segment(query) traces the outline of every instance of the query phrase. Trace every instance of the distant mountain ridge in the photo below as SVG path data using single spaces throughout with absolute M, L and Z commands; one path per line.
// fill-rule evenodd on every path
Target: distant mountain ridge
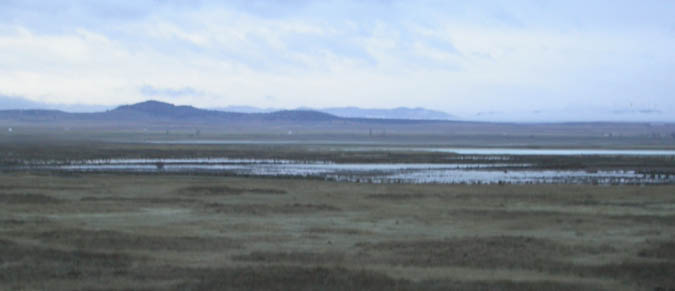
M 264 113 L 244 113 L 202 109 L 191 106 L 184 105 L 180 106 L 153 100 L 147 101 L 130 105 L 123 105 L 106 113 L 118 115 L 123 114 L 139 114 L 157 118 L 188 120 L 216 121 L 221 120 L 244 120 L 287 121 L 301 122 L 312 121 L 323 121 L 339 119 L 339 117 L 329 114 L 316 111 L 306 110 L 286 110 Z
M 129 105 L 123 105 L 107 112 L 111 114 L 142 114 L 156 117 L 173 118 L 193 118 L 195 117 L 200 118 L 211 117 L 215 115 L 221 115 L 219 111 L 206 110 L 184 105 L 180 106 L 153 100 L 143 102 Z
M 0 120 L 29 121 L 43 122 L 48 121 L 105 121 L 128 122 L 148 122 L 203 123 L 211 123 L 216 124 L 226 122 L 278 121 L 297 122 L 296 123 L 337 120 L 341 117 L 317 111 L 301 110 L 285 110 L 267 113 L 243 113 L 201 109 L 191 106 L 180 106 L 158 101 L 151 100 L 129 105 L 123 105 L 111 110 L 103 112 L 85 113 L 75 113 L 52 110 L 29 109 L 5 110 L 0 110 Z
M 401 107 L 389 109 L 351 107 L 339 107 L 321 108 L 301 107 L 295 110 L 305 110 L 322 112 L 345 118 L 357 118 L 380 119 L 399 119 L 422 120 L 457 120 L 460 118 L 442 111 L 428 109 L 419 107 L 415 108 Z M 262 108 L 250 106 L 227 106 L 213 109 L 216 110 L 231 112 L 250 113 L 266 113 L 283 110 L 278 108 Z
M 14 116 L 21 119 L 32 118 L 41 118 L 51 120 L 62 118 L 67 119 L 78 119 L 87 118 L 100 120 L 118 118 L 125 119 L 120 112 L 124 111 L 141 119 L 145 118 L 166 119 L 170 117 L 161 115 L 162 110 L 170 110 L 176 116 L 184 118 L 197 120 L 201 118 L 222 119 L 259 119 L 264 117 L 254 115 L 285 111 L 297 112 L 302 111 L 324 112 L 331 115 L 335 118 L 370 119 L 388 120 L 395 119 L 400 121 L 404 120 L 419 121 L 428 120 L 445 121 L 491 122 L 559 123 L 564 122 L 675 122 L 673 115 L 666 109 L 650 107 L 606 108 L 601 107 L 587 108 L 539 109 L 520 111 L 483 111 L 476 113 L 467 113 L 457 116 L 440 111 L 421 108 L 413 108 L 401 107 L 389 109 L 365 109 L 357 107 L 336 107 L 317 109 L 302 107 L 292 110 L 271 107 L 263 108 L 248 106 L 230 106 L 217 108 L 203 109 L 190 106 L 176 106 L 168 103 L 157 101 L 143 102 L 130 105 L 123 105 L 116 108 L 110 106 L 79 104 L 66 104 L 46 103 L 15 96 L 0 95 L 0 111 L 4 110 L 3 116 L 8 116 L 14 110 L 20 110 L 22 114 Z M 315 116 L 319 119 L 326 119 L 326 117 Z M 240 114 L 255 114 L 250 116 Z
M 671 138 L 675 139 L 675 123 L 621 123 L 599 122 L 553 123 L 508 123 L 444 120 L 425 120 L 339 117 L 328 113 L 310 110 L 285 110 L 266 113 L 241 113 L 202 109 L 191 106 L 179 106 L 153 100 L 129 105 L 124 105 L 108 111 L 89 113 L 76 113 L 53 110 L 0 110 L 0 130 L 5 126 L 4 135 L 0 133 L 0 138 L 22 134 L 22 128 L 48 128 L 47 133 L 57 132 L 62 128 L 64 133 L 84 129 L 91 133 L 105 132 L 111 130 L 127 130 L 152 134 L 174 132 L 192 132 L 191 137 L 197 137 L 201 131 L 217 136 L 232 135 L 260 137 L 265 136 L 296 136 L 306 138 L 310 136 L 317 136 L 330 139 L 330 135 L 347 136 L 354 138 L 371 138 L 386 139 L 396 136 L 407 136 L 405 142 L 424 143 L 426 137 L 444 135 L 446 139 L 455 136 L 469 137 L 488 135 L 531 137 L 540 136 L 550 138 L 566 137 L 570 134 L 581 134 L 595 138 L 605 138 L 627 136 L 652 139 L 652 142 L 669 143 Z
M 276 108 L 272 107 L 264 108 L 242 105 L 233 105 L 224 107 L 216 107 L 202 110 L 236 113 L 269 113 L 281 111 L 313 111 L 327 113 L 338 117 L 351 118 L 388 119 L 434 120 L 458 120 L 459 118 L 455 116 L 441 111 L 428 109 L 419 107 L 415 108 L 401 107 L 389 109 L 369 108 L 362 108 L 353 106 L 347 107 L 314 108 L 304 107 L 293 109 Z M 11 110 L 15 109 L 28 110 L 56 110 L 63 111 L 67 113 L 93 113 L 102 111 L 119 109 L 124 110 L 129 109 L 129 106 L 137 105 L 134 110 L 138 111 L 142 106 L 147 110 L 175 110 L 184 114 L 188 114 L 190 106 L 175 106 L 176 108 L 165 105 L 173 105 L 168 103 L 150 100 L 149 103 L 143 102 L 131 105 L 123 105 L 116 108 L 111 108 L 111 106 L 91 105 L 78 105 L 56 104 L 46 103 L 34 101 L 19 97 L 4 96 L 0 94 L 0 110 Z M 164 105 L 158 104 L 153 102 L 163 103 Z M 153 112 L 156 114 L 160 112 Z

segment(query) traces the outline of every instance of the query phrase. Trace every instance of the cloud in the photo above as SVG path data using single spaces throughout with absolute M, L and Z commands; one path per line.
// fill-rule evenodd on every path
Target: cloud
M 611 6 L 601 2 L 504 0 L 488 1 L 267 1 L 83 1 L 0 1 L 0 91 L 40 102 L 99 104 L 110 105 L 140 101 L 151 97 L 204 107 L 220 107 L 232 104 L 245 104 L 263 107 L 327 107 L 356 105 L 364 107 L 428 107 L 470 116 L 477 112 L 527 112 L 557 108 L 600 106 L 608 110 L 619 110 L 634 101 L 675 115 L 675 99 L 670 95 L 675 89 L 672 77 L 675 72 L 675 40 L 670 33 L 675 4 L 651 1 L 636 6 L 633 1 L 613 1 Z
M 6 96 L 0 94 L 0 110 L 32 109 L 43 109 L 60 110 L 70 112 L 98 112 L 110 109 L 110 106 L 106 106 L 85 104 L 60 104 L 36 102 L 25 98 L 14 96 Z
M 149 97 L 183 97 L 187 96 L 192 97 L 199 97 L 207 95 L 203 92 L 190 87 L 176 88 L 158 88 L 148 85 L 143 85 L 139 90 L 142 95 Z
M 23 98 L 12 96 L 8 96 L 0 95 L 0 110 L 17 109 L 30 109 L 41 108 L 40 104 Z

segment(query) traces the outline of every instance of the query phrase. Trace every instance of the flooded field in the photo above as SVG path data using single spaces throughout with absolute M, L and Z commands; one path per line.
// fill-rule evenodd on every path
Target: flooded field
M 71 161 L 64 164 L 53 162 L 40 161 L 16 168 L 24 169 L 51 170 L 77 172 L 124 172 L 147 173 L 204 173 L 234 176 L 286 177 L 310 178 L 346 182 L 374 183 L 449 184 L 671 184 L 675 183 L 675 176 L 668 173 L 641 172 L 631 169 L 609 170 L 585 170 L 571 169 L 559 170 L 541 169 L 532 164 L 507 162 L 509 157 L 489 156 L 457 156 L 451 163 L 337 163 L 330 161 L 299 161 L 280 159 L 199 158 L 195 159 L 123 159 Z M 461 163 L 469 159 L 472 163 Z

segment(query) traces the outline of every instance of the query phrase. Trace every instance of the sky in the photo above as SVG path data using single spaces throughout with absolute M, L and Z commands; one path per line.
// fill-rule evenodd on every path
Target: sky
M 468 119 L 535 120 L 586 120 L 590 119 L 675 120 L 675 1 L 569 0 L 422 1 L 374 0 L 369 1 L 249 0 L 211 1 L 125 0 L 0 0 L 0 96 L 57 104 L 114 106 L 152 99 L 207 108 L 241 105 L 278 108 L 356 106 L 372 108 L 423 107 L 447 112 Z

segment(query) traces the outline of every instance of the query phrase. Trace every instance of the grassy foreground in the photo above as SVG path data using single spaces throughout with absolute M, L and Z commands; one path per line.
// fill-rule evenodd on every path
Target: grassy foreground
M 675 186 L 628 186 L 521 185 L 495 186 L 429 185 L 374 185 L 295 180 L 192 176 L 19 173 L 0 173 L 0 289 L 7 290 L 576 290 L 674 290 L 675 281 Z

